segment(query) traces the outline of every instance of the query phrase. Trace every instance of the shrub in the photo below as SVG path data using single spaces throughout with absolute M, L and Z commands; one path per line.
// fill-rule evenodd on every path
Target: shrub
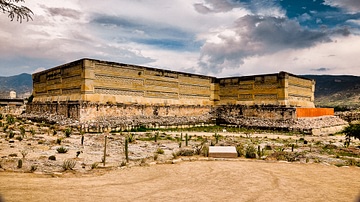
M 9 114 L 8 114 L 6 118 L 7 123 L 10 124 L 14 124 L 15 122 L 15 117 Z
M 30 133 L 33 135 L 35 135 L 35 131 L 32 127 L 30 130 Z
M 23 137 L 22 136 L 18 136 L 17 135 L 16 140 L 21 141 L 23 140 Z
M 53 155 L 51 155 L 51 157 L 50 155 L 48 159 L 51 160 L 55 161 L 56 159 L 57 158 Z
M 67 153 L 68 151 L 68 149 L 62 146 L 56 149 L 58 153 Z
M 65 128 L 65 135 L 66 137 L 70 137 L 70 136 L 72 132 L 71 128 L 67 128 L 66 130 Z
M 202 152 L 206 158 L 207 157 L 209 156 L 209 146 L 206 144 L 205 144 L 202 149 Z
M 22 155 L 24 159 L 28 153 L 29 152 L 25 150 L 21 150 L 20 152 Z
M 193 156 L 194 155 L 194 151 L 190 149 L 180 149 L 182 150 L 178 151 L 177 155 L 180 156 Z
M 120 167 L 126 166 L 127 162 L 126 164 L 126 161 L 122 161 L 120 165 Z
M 240 157 L 244 156 L 244 146 L 240 144 L 239 144 L 236 146 L 237 156 Z
M 160 148 L 158 148 L 156 152 L 158 154 L 164 154 L 164 150 Z
M 252 145 L 248 145 L 250 146 L 247 146 L 245 153 L 245 157 L 248 158 L 256 158 L 256 150 L 254 146 Z
M 10 140 L 12 138 L 14 138 L 14 133 L 11 129 L 9 132 L 9 136 Z
M 65 171 L 67 170 L 71 170 L 75 167 L 76 163 L 76 161 L 74 160 L 68 159 L 64 161 L 62 167 Z
M 37 165 L 31 165 L 30 172 L 35 172 L 37 169 Z
M 20 132 L 22 136 L 25 136 L 25 132 L 26 132 L 24 127 L 22 125 L 20 128 Z
M 155 153 L 153 157 L 154 160 L 156 161 L 158 158 L 158 153 Z
M 96 169 L 98 166 L 98 162 L 93 162 L 95 163 L 91 164 L 91 169 Z
M 62 139 L 61 138 L 57 138 L 56 143 L 60 145 L 62 141 Z

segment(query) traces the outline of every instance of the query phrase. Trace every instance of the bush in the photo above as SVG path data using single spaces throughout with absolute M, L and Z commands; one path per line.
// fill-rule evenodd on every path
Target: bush
M 246 149 L 245 156 L 247 158 L 256 158 L 256 150 L 254 146 L 253 145 L 249 145 L 249 147 L 248 145 Z
M 67 170 L 71 170 L 75 167 L 76 163 L 76 162 L 75 160 L 67 159 L 69 160 L 65 160 L 63 163 L 62 167 L 65 171 Z
M 15 122 L 15 117 L 9 114 L 8 114 L 6 118 L 7 123 L 10 124 L 14 124 Z
M 51 157 L 50 155 L 48 159 L 51 160 L 55 161 L 56 159 L 57 158 L 53 155 L 51 155 Z
M 158 154 L 164 154 L 164 150 L 160 148 L 158 148 L 156 152 Z
M 10 140 L 12 138 L 14 138 L 14 133 L 11 129 L 9 132 L 9 136 Z
M 62 146 L 56 149 L 58 153 L 67 153 L 68 151 L 68 149 Z
M 35 172 L 37 169 L 37 165 L 31 165 L 30 172 Z
M 91 166 L 91 169 L 96 169 L 98 166 L 98 162 L 94 162 Z
M 70 136 L 72 132 L 71 128 L 67 128 L 65 131 L 65 135 L 66 137 L 70 137 Z
M 57 138 L 56 143 L 57 144 L 59 144 L 60 145 L 62 141 L 62 139 L 61 138 Z
M 180 149 L 182 150 L 178 151 L 177 156 L 193 156 L 194 155 L 194 151 L 190 149 Z
M 19 159 L 18 162 L 17 168 L 18 166 L 18 168 L 22 168 L 23 161 L 21 160 L 23 159 Z
M 240 144 L 239 144 L 236 146 L 237 156 L 240 157 L 244 156 L 244 146 Z

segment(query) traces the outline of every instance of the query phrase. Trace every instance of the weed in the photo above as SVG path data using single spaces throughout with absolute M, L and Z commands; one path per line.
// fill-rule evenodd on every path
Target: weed
M 68 137 L 70 137 L 72 133 L 72 132 L 71 128 L 69 128 L 65 129 L 64 133 L 65 131 L 65 136 Z
M 193 156 L 194 155 L 194 151 L 190 149 L 180 149 L 182 150 L 178 151 L 177 155 L 180 156 Z
M 6 116 L 6 120 L 8 124 L 14 124 L 15 122 L 15 117 L 9 114 Z
M 98 166 L 98 162 L 95 162 L 91 164 L 91 169 L 96 169 Z
M 38 166 L 36 165 L 31 165 L 30 172 L 35 172 L 37 170 Z
M 240 157 L 244 156 L 244 146 L 241 144 L 237 144 L 239 145 L 236 145 L 237 156 Z
M 254 146 L 252 145 L 248 145 L 250 146 L 247 146 L 245 153 L 245 157 L 248 158 L 256 158 L 256 150 Z
M 56 144 L 60 145 L 62 141 L 62 139 L 61 138 L 57 138 L 56 143 Z
M 20 132 L 23 138 L 25 135 L 25 129 L 22 125 L 20 128 Z
M 178 156 L 178 153 L 174 152 L 173 151 L 172 155 L 175 160 Z
M 51 160 L 55 161 L 56 159 L 57 158 L 53 155 L 52 155 L 47 158 L 50 160 Z
M 68 151 L 68 149 L 62 146 L 56 149 L 58 153 L 67 153 Z
M 35 131 L 32 127 L 30 130 L 30 133 L 33 135 L 35 135 Z
M 15 139 L 19 141 L 22 141 L 23 139 L 23 137 L 21 136 L 17 136 Z
M 68 170 L 73 170 L 74 166 L 75 168 L 76 162 L 77 161 L 70 159 L 68 159 L 64 161 L 62 165 L 62 167 L 65 171 Z
M 9 132 L 9 136 L 10 140 L 12 138 L 14 138 L 14 133 L 11 129 Z
M 154 159 L 155 162 L 158 158 L 158 153 L 154 153 L 153 159 Z
M 206 158 L 207 157 L 209 156 L 209 146 L 206 144 L 205 144 L 202 149 L 202 152 Z
M 123 167 L 127 165 L 126 161 L 122 161 L 120 165 L 120 167 Z
M 20 153 L 21 153 L 23 158 L 25 158 L 28 153 L 29 152 L 25 150 L 21 150 Z
M 156 152 L 158 154 L 164 154 L 164 150 L 160 148 L 158 148 Z

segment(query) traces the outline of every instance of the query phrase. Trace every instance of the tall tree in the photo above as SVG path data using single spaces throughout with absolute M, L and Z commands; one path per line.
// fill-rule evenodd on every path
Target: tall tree
M 12 21 L 16 18 L 17 21 L 21 22 L 26 19 L 27 21 L 32 20 L 32 17 L 33 13 L 28 7 L 21 5 L 18 4 L 21 3 L 25 3 L 25 0 L 0 0 L 0 12 L 1 10 L 4 14 L 8 14 L 8 16 L 11 20 Z

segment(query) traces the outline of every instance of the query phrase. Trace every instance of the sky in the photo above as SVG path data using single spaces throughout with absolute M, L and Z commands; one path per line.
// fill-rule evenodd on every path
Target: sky
M 89 58 L 109 61 L 219 77 L 226 77 L 273 73 L 285 71 L 295 74 L 360 75 L 360 0 L 170 0 L 108 0 L 104 1 L 92 0 L 64 0 L 60 1 L 42 0 L 26 0 L 24 5 L 30 8 L 34 13 L 32 21 L 20 23 L 9 19 L 6 14 L 0 13 L 0 76 L 9 76 L 25 73 L 32 73 L 47 69 L 83 58 Z

